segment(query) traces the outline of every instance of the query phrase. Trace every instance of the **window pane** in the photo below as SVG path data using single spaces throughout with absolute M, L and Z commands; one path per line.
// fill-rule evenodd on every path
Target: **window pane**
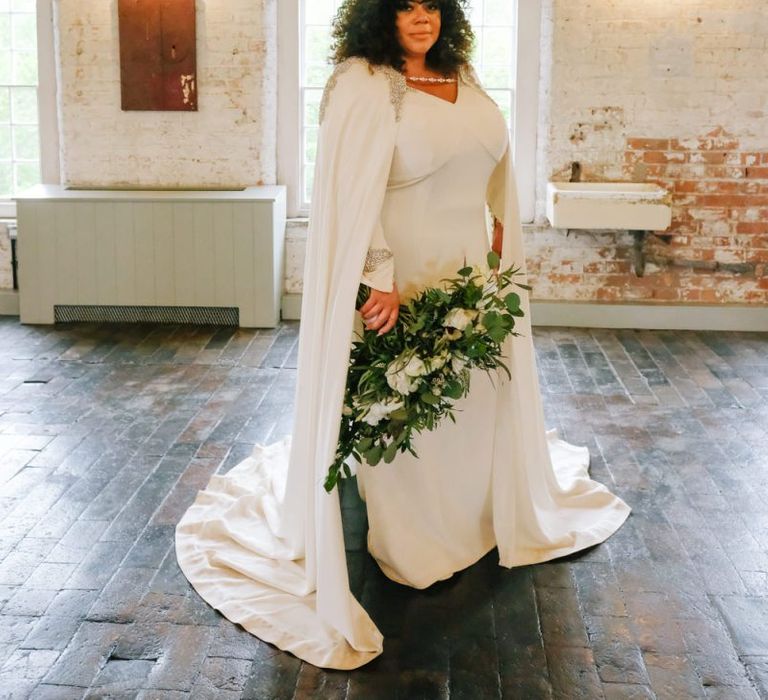
M 484 0 L 484 6 L 483 19 L 485 23 L 492 25 L 514 25 L 514 17 L 515 3 L 510 0 Z
M 18 126 L 14 125 L 12 128 L 14 153 L 14 158 L 22 160 L 35 160 L 39 159 L 39 136 L 37 126 Z
M 316 89 L 308 89 L 304 91 L 304 125 L 308 127 L 318 125 L 319 119 L 319 109 L 322 96 L 322 90 Z
M 36 46 L 36 18 L 34 14 L 11 14 L 12 26 L 12 49 L 33 50 Z
M 15 124 L 37 124 L 38 120 L 37 93 L 36 88 L 20 87 L 11 88 L 12 120 Z
M 314 168 L 310 167 L 304 167 L 304 199 L 307 203 L 311 200 L 313 185 L 314 172 Z
M 13 194 L 12 188 L 13 186 L 12 177 L 13 167 L 10 162 L 0 162 L 0 199 L 9 199 Z
M 7 85 L 12 82 L 12 57 L 10 51 L 0 50 L 0 84 Z
M 13 51 L 13 82 L 16 84 L 29 85 L 33 85 L 37 83 L 37 56 L 35 51 Z
M 16 193 L 19 193 L 39 183 L 40 181 L 40 168 L 38 162 L 22 162 L 15 165 L 16 185 Z
M 9 88 L 4 87 L 0 87 L 0 123 L 8 123 L 10 120 L 10 101 Z
M 0 160 L 12 160 L 11 133 L 11 126 L 0 126 Z
M 305 156 L 305 161 L 307 164 L 315 162 L 316 158 L 318 129 L 314 128 L 305 130 L 305 138 L 304 142 Z
M 9 48 L 11 44 L 11 20 L 10 15 L 6 14 L 0 16 L 0 48 L 5 49 Z
M 322 64 L 327 62 L 330 48 L 330 35 L 328 27 L 318 27 L 310 26 L 306 28 L 305 39 L 305 60 L 309 63 L 318 63 Z
M 38 80 L 36 18 L 37 0 L 0 0 L 0 191 L 0 199 L 9 197 L 40 182 L 40 140 L 38 118 L 37 84 Z
M 513 39 L 511 30 L 507 28 L 486 28 L 483 35 L 482 62 L 486 64 L 497 64 L 510 65 L 512 57 L 512 47 Z
M 511 66 L 507 65 L 502 65 L 498 66 L 485 66 L 479 71 L 482 84 L 487 88 L 512 88 L 514 84 L 514 78 Z
M 11 12 L 19 12 L 32 13 L 36 12 L 36 0 L 11 0 Z
M 307 66 L 305 84 L 308 87 L 322 88 L 332 73 L 332 66 L 328 64 L 313 64 Z
M 331 19 L 335 14 L 337 3 L 332 0 L 308 0 L 305 4 L 305 21 L 307 25 L 328 25 Z

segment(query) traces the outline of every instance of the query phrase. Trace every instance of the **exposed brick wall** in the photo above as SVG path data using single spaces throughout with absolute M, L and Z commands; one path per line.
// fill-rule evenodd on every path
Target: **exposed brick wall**
M 651 263 L 650 271 L 665 284 L 654 290 L 656 299 L 713 302 L 743 301 L 764 303 L 768 298 L 768 277 L 766 271 L 768 254 L 768 151 L 743 151 L 738 138 L 718 128 L 702 137 L 683 140 L 629 138 L 624 155 L 626 175 L 631 179 L 658 182 L 672 193 L 673 220 L 668 239 L 653 238 L 646 247 L 646 257 Z
M 763 0 L 694 0 L 684 3 L 640 3 L 627 0 L 544 0 L 544 10 L 537 225 L 530 229 L 527 246 L 536 299 L 714 303 L 768 303 L 768 74 L 754 69 L 763 62 L 768 44 Z M 546 180 L 569 180 L 573 161 L 580 163 L 583 180 L 628 180 L 660 183 L 672 192 L 673 222 L 664 239 L 651 235 L 641 247 L 646 263 L 644 277 L 634 274 L 635 240 L 628 232 L 565 232 L 548 229 L 543 215 Z
M 239 186 L 274 183 L 276 176 L 277 0 L 218 0 L 214 2 L 197 2 L 197 62 L 199 103 L 198 112 L 122 112 L 120 102 L 117 2 L 101 0 L 57 0 L 55 26 L 57 37 L 60 87 L 59 98 L 63 182 L 81 185 L 206 186 Z

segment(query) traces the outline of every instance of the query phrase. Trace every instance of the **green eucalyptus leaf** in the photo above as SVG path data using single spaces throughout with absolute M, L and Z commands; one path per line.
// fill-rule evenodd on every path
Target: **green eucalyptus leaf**
M 487 263 L 489 268 L 494 269 L 498 268 L 500 264 L 500 258 L 498 254 L 494 251 L 490 251 L 487 256 Z
M 398 446 L 394 441 L 384 450 L 383 455 L 383 461 L 387 464 L 392 462 L 397 454 Z
M 460 382 L 454 381 L 446 384 L 443 389 L 443 395 L 449 398 L 454 399 L 460 399 L 463 393 L 463 388 Z
M 383 453 L 383 449 L 380 445 L 376 445 L 365 453 L 365 458 L 367 463 L 371 466 L 376 466 L 381 459 Z
M 505 304 L 507 309 L 511 312 L 519 310 L 520 306 L 521 300 L 520 296 L 516 293 L 513 292 L 506 295 L 504 299 Z
M 356 447 L 357 451 L 361 453 L 365 453 L 372 447 L 373 443 L 373 439 L 369 437 L 364 437 L 357 442 Z
M 425 403 L 429 405 L 436 405 L 440 403 L 439 397 L 434 395 L 431 391 L 427 391 L 420 394 L 420 399 Z

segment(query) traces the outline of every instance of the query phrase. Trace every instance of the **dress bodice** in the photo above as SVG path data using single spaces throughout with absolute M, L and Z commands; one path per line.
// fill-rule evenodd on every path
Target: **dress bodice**
M 388 187 L 402 187 L 428 176 L 443 167 L 451 167 L 465 173 L 464 180 L 475 185 L 485 183 L 490 175 L 490 169 L 484 178 L 478 170 L 492 168 L 502 157 L 508 142 L 508 134 L 504 118 L 496 105 L 485 93 L 464 79 L 459 79 L 456 99 L 453 103 L 409 86 L 404 95 Z
M 508 136 L 505 120 L 495 103 L 478 87 L 462 77 L 459 81 L 457 100 L 452 103 L 422 91 L 409 87 L 403 95 L 393 157 L 382 212 L 382 222 L 384 237 L 394 256 L 395 280 L 402 295 L 409 296 L 425 286 L 435 284 L 445 277 L 453 276 L 464 263 L 483 264 L 489 247 L 486 219 L 486 191 L 489 178 L 507 148 Z

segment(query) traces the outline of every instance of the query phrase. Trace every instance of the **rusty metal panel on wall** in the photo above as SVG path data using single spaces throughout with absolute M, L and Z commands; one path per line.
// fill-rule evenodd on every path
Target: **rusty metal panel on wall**
M 195 111 L 197 107 L 195 0 L 118 0 L 122 110 L 170 110 Z

